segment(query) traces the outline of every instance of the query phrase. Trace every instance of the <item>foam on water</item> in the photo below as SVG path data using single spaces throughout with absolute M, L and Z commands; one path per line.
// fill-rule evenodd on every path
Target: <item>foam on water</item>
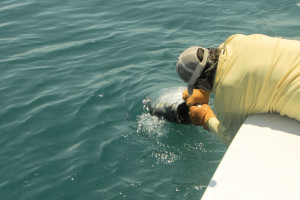
M 165 120 L 161 119 L 156 116 L 151 115 L 148 113 L 144 113 L 137 117 L 138 124 L 137 127 L 137 133 L 151 137 L 159 136 L 163 135 L 165 131 L 164 129 L 164 125 L 166 122 Z

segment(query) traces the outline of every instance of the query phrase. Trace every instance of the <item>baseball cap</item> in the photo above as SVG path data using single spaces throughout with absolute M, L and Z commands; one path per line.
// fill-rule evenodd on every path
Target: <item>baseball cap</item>
M 184 81 L 188 83 L 188 92 L 191 96 L 193 92 L 193 87 L 197 81 L 201 74 L 207 62 L 208 58 L 209 51 L 208 49 L 196 46 L 194 46 L 185 50 L 178 58 L 178 60 L 176 66 L 176 70 L 180 78 Z M 199 48 L 204 49 L 204 54 L 201 63 L 197 56 L 197 52 Z

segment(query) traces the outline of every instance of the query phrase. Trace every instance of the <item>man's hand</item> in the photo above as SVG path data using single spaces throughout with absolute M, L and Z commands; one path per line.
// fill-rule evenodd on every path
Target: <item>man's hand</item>
M 194 106 L 200 104 L 208 104 L 209 100 L 210 92 L 205 91 L 200 89 L 195 89 L 193 90 L 193 94 L 191 95 L 188 94 L 188 90 L 187 89 L 183 92 L 182 97 L 183 99 L 189 107 Z
M 208 120 L 212 117 L 216 117 L 213 112 L 209 105 L 205 104 L 203 104 L 203 105 L 199 107 L 197 106 L 191 106 L 190 109 L 189 114 L 188 112 L 191 121 L 194 125 L 198 126 L 202 126 L 206 129 L 208 129 L 207 124 Z

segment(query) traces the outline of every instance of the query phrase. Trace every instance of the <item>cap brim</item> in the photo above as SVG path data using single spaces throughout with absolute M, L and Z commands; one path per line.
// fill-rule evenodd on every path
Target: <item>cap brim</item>
M 193 93 L 193 86 L 189 85 L 188 86 L 188 91 L 189 95 L 192 95 Z

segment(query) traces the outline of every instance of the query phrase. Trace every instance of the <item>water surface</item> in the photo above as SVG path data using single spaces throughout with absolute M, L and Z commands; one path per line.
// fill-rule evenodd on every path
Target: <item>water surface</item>
M 151 116 L 145 106 L 147 97 L 157 98 L 161 95 L 184 89 L 185 84 L 176 76 L 175 65 L 178 55 L 186 48 L 193 45 L 216 47 L 232 34 L 239 33 L 247 34 L 258 33 L 300 40 L 300 14 L 299 1 L 290 0 L 275 2 L 270 0 L 262 1 L 212 1 L 172 0 L 158 1 L 135 0 L 129 1 L 112 0 L 62 1 L 28 0 L 24 1 L 10 0 L 1 0 L 0 5 L 0 95 L 0 147 L 0 193 L 2 199 L 200 199 L 204 192 L 227 147 L 202 128 L 171 123 Z

